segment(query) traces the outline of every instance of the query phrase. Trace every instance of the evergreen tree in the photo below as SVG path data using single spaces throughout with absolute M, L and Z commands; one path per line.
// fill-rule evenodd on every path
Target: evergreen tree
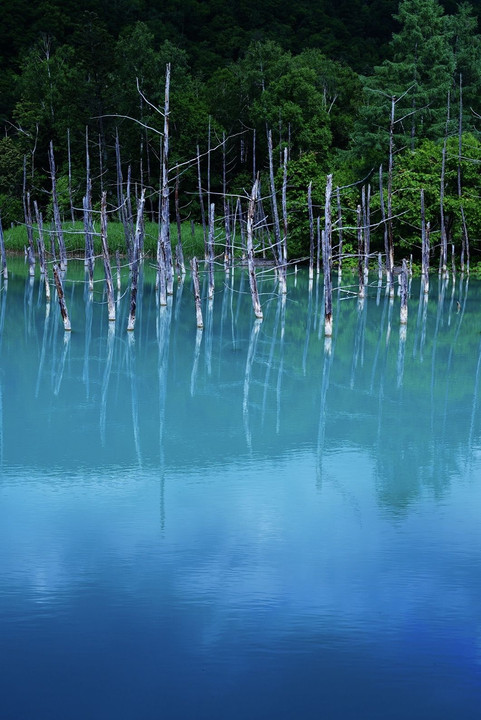
M 380 162 L 386 157 L 388 141 L 389 115 L 392 97 L 403 99 L 396 106 L 397 132 L 397 148 L 408 147 L 414 149 L 418 141 L 424 138 L 442 138 L 446 114 L 446 99 L 452 84 L 455 67 L 455 60 L 452 45 L 452 27 L 437 0 L 401 0 L 396 18 L 401 24 L 400 32 L 394 35 L 390 44 L 391 59 L 385 61 L 374 69 L 374 74 L 364 80 L 365 101 L 355 133 L 356 149 L 362 153 L 368 162 Z

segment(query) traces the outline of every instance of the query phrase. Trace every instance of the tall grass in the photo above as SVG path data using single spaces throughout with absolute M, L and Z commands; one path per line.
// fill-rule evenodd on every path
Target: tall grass
M 204 257 L 204 243 L 203 230 L 200 225 L 192 225 L 186 222 L 181 225 L 181 236 L 183 249 L 186 260 L 195 256 Z M 67 251 L 70 256 L 83 257 L 85 245 L 83 222 L 65 222 L 62 227 Z M 24 225 L 18 225 L 4 230 L 6 252 L 23 253 L 28 242 L 26 229 Z M 121 255 L 126 254 L 126 245 L 123 225 L 118 222 L 109 222 L 107 232 L 109 249 L 112 254 L 118 250 Z M 155 258 L 157 245 L 158 227 L 157 222 L 145 222 L 144 251 L 147 256 Z M 94 238 L 94 249 L 96 254 L 101 254 L 100 223 L 96 221 L 94 228 L 96 234 Z M 44 228 L 44 239 L 47 251 L 50 251 L 50 235 L 52 231 L 51 226 L 46 224 Z M 177 224 L 171 224 L 170 235 L 173 248 L 177 245 Z M 34 238 L 38 236 L 36 224 L 34 226 Z M 218 238 L 218 243 L 224 243 L 223 236 Z

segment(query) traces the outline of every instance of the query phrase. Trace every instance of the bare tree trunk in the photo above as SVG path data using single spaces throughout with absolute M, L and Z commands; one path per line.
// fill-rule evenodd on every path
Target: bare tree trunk
M 312 202 L 312 182 L 310 182 L 308 188 L 307 205 L 308 203 L 309 230 L 309 241 L 310 239 L 309 248 L 309 279 L 312 280 L 314 276 L 314 224 Z
M 288 253 L 287 248 L 288 226 L 287 201 L 287 176 L 288 154 L 288 148 L 284 147 L 283 168 L 282 202 L 283 224 L 282 260 L 283 291 L 287 293 L 287 261 Z
M 215 206 L 212 202 L 210 206 L 209 221 L 208 246 L 207 264 L 208 262 L 208 299 L 213 301 L 215 284 L 214 279 L 214 220 Z
M 389 241 L 389 229 L 386 217 L 385 211 L 383 187 L 383 169 L 381 164 L 379 171 L 379 185 L 380 199 L 381 215 L 384 231 L 384 242 L 386 261 L 386 285 L 391 295 L 391 288 L 393 296 L 393 256 L 391 252 L 392 247 Z
M 52 189 L 52 199 L 55 233 L 58 243 L 59 248 L 60 268 L 61 271 L 65 271 L 67 267 L 67 259 L 65 246 L 62 229 L 61 220 L 56 187 L 56 175 L 53 145 L 51 140 L 49 147 L 49 159 Z
M 57 295 L 65 331 L 71 331 L 71 325 L 66 304 L 64 294 L 63 287 L 59 271 L 57 264 L 53 264 L 53 269 L 54 279 L 57 291 Z
M 392 212 L 392 192 L 393 170 L 394 138 L 395 110 L 396 98 L 392 95 L 391 102 L 391 113 L 389 133 L 389 152 L 388 175 L 387 204 L 387 250 L 386 266 L 387 268 L 389 256 L 390 283 L 389 285 L 390 291 L 390 296 L 394 297 L 393 271 L 394 265 L 394 246 L 393 235 Z
M 326 236 L 326 247 L 329 251 L 328 259 L 329 265 L 329 270 L 331 270 L 332 262 L 332 226 L 331 209 L 332 187 L 332 181 L 333 177 L 332 174 L 328 174 L 326 179 L 325 200 L 325 225 L 324 229 Z
M 331 264 L 330 260 L 331 254 L 330 239 L 330 233 L 325 229 L 322 233 L 322 253 L 323 265 L 324 285 L 325 319 L 324 328 L 326 337 L 331 337 L 333 328 L 332 325 L 332 291 L 331 268 Z M 330 181 L 332 184 L 332 177 L 330 174 Z
M 428 295 L 429 289 L 429 261 L 430 257 L 429 238 L 429 234 L 426 227 L 424 193 L 424 189 L 421 189 L 421 229 L 422 251 L 422 278 L 424 293 Z
M 175 253 L 178 278 L 179 281 L 186 275 L 184 259 L 182 242 L 181 221 L 179 201 L 179 178 L 177 174 L 176 178 L 175 191 L 175 208 L 177 232 L 177 241 Z
M 170 107 L 170 80 L 171 66 L 168 62 L 166 66 L 165 89 L 164 116 L 163 160 L 162 167 L 162 201 L 161 224 L 161 241 L 164 248 L 166 265 L 166 273 L 167 295 L 173 295 L 173 267 L 172 250 L 170 238 L 170 220 L 169 197 L 168 175 L 169 159 L 169 129 Z
M 71 158 L 70 131 L 70 129 L 67 129 L 67 139 L 68 161 L 68 188 L 70 209 L 71 215 L 71 220 L 73 224 L 75 220 L 72 193 L 72 181 Z
M 366 277 L 368 275 L 370 248 L 370 199 L 371 191 L 370 184 L 368 184 L 366 192 L 364 185 L 362 191 L 363 217 L 364 239 L 364 248 L 365 270 Z
M 42 216 L 38 209 L 37 201 L 34 201 L 34 208 L 38 231 L 38 246 L 39 252 L 40 274 L 44 277 L 46 302 L 50 302 L 51 296 L 46 261 L 45 246 L 43 232 L 43 225 Z
M 223 157 L 222 182 L 223 196 L 223 205 L 224 219 L 225 239 L 224 266 L 227 272 L 232 262 L 231 251 L 231 235 L 230 224 L 229 205 L 226 193 L 227 184 L 226 161 L 226 140 L 225 133 L 223 133 L 222 153 Z
M 469 239 L 462 197 L 462 174 L 461 170 L 462 150 L 462 133 L 463 111 L 462 86 L 462 74 L 460 74 L 459 81 L 459 112 L 458 135 L 458 157 L 457 180 L 458 197 L 460 205 L 462 232 L 461 267 L 461 272 L 467 271 L 469 274 L 469 262 L 470 258 L 469 243 Z
M 198 270 L 198 262 L 196 257 L 194 256 L 191 261 L 192 276 L 193 284 L 194 297 L 196 313 L 196 321 L 198 329 L 202 329 L 204 326 L 202 314 L 200 291 L 199 277 Z
M 445 222 L 444 205 L 445 183 L 445 171 L 448 133 L 449 129 L 450 113 L 450 93 L 448 91 L 446 124 L 442 155 L 441 175 L 440 194 L 440 218 L 441 240 L 441 256 L 440 269 L 443 276 L 446 276 L 447 272 L 447 236 Z
M 208 216 L 207 220 L 209 225 L 210 219 L 211 195 L 211 118 L 209 114 L 208 125 L 208 138 L 207 161 L 207 200 Z
M 270 190 L 271 194 L 271 203 L 273 215 L 275 244 L 274 243 L 276 265 L 278 268 L 282 266 L 281 235 L 276 193 L 273 162 L 273 155 L 272 134 L 270 130 L 268 132 L 268 145 L 269 167 Z M 259 182 L 258 177 L 256 180 L 257 186 Z
M 133 254 L 131 266 L 131 297 L 130 310 L 127 328 L 127 331 L 133 331 L 135 326 L 137 299 L 140 249 L 140 239 L 143 223 L 143 214 L 145 199 L 145 190 L 143 190 L 138 205 L 136 227 L 133 246 Z
M 256 318 L 263 319 L 263 315 L 259 299 L 255 269 L 253 243 L 253 224 L 255 211 L 255 207 L 258 191 L 258 184 L 259 180 L 257 177 L 252 189 L 248 207 L 247 220 L 247 252 L 248 268 L 250 285 L 253 307 Z
M 22 197 L 23 201 L 24 215 L 28 242 L 26 250 L 30 276 L 34 276 L 35 272 L 35 255 L 33 237 L 33 228 L 31 212 L 30 195 L 26 190 L 26 156 L 24 156 L 23 163 L 23 195 Z
M 343 242 L 343 234 L 342 211 L 340 199 L 340 191 L 338 186 L 336 189 L 337 210 L 338 222 L 338 235 L 339 241 L 338 254 L 339 258 L 338 263 L 338 276 L 340 280 L 342 273 L 342 264 Z
M 101 197 L 101 239 L 105 276 L 107 297 L 108 309 L 108 315 L 109 321 L 115 322 L 116 316 L 113 283 L 107 237 L 107 220 L 106 197 L 106 192 L 104 191 Z
M 401 306 L 400 307 L 400 321 L 401 325 L 406 325 L 408 317 L 408 274 L 406 261 L 404 258 L 402 261 L 402 269 L 400 275 Z
M 199 145 L 197 145 L 197 160 L 198 182 L 199 206 L 200 206 L 201 220 L 203 232 L 204 240 L 204 254 L 206 258 L 207 252 L 207 239 L 206 224 L 204 204 L 203 197 L 201 177 L 200 156 L 200 152 Z
M 4 280 L 8 280 L 8 271 L 7 266 L 5 246 L 3 230 L 1 218 L 0 214 L 0 250 L 2 269 L 2 273 Z
M 358 264 L 359 286 L 359 298 L 362 299 L 365 297 L 365 284 L 364 261 L 364 253 L 363 255 L 364 248 L 362 226 L 362 217 L 361 206 L 357 205 L 357 228 L 358 250 Z

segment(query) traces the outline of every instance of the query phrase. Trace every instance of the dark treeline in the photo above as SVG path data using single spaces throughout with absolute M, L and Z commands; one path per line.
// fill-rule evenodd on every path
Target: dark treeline
M 248 194 L 259 171 L 263 190 L 269 186 L 267 130 L 272 132 L 274 163 L 279 189 L 282 181 L 284 147 L 288 150 L 289 255 L 307 255 L 309 244 L 308 186 L 312 182 L 312 203 L 317 215 L 323 214 L 326 173 L 333 173 L 343 211 L 345 252 L 355 245 L 356 212 L 363 192 L 371 198 L 372 245 L 382 247 L 382 228 L 375 232 L 382 208 L 378 177 L 381 163 L 389 189 L 398 242 L 415 253 L 421 237 L 421 188 L 424 192 L 425 221 L 430 223 L 431 243 L 461 243 L 463 225 L 469 229 L 472 250 L 481 236 L 479 164 L 481 156 L 478 115 L 481 111 L 481 37 L 478 26 L 479 7 L 435 0 L 360 0 L 240 1 L 197 0 L 154 2 L 118 0 L 112 3 L 4 0 L 0 36 L 0 115 L 3 132 L 0 141 L 0 207 L 4 224 L 23 222 L 25 189 L 37 200 L 47 219 L 51 214 L 48 144 L 53 143 L 57 173 L 57 193 L 62 213 L 70 217 L 70 189 L 76 218 L 82 218 L 87 136 L 94 202 L 99 207 L 103 190 L 110 208 L 117 202 L 115 145 L 118 136 L 124 179 L 129 175 L 138 198 L 145 186 L 147 211 L 156 216 L 160 179 L 163 94 L 166 62 L 172 64 L 170 103 L 170 168 L 201 155 L 202 184 L 215 203 L 224 185 L 231 196 Z M 182 218 L 201 220 L 196 162 L 183 164 L 179 179 Z M 219 197 L 218 213 L 226 209 Z M 171 172 L 172 199 L 175 178 Z

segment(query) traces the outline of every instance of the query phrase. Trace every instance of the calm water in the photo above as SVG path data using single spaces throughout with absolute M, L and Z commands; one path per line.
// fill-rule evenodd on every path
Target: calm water
M 322 280 L 309 290 L 306 275 L 291 276 L 286 302 L 273 293 L 273 279 L 267 275 L 261 288 L 265 320 L 255 325 L 246 280 L 239 270 L 227 287 L 219 274 L 213 306 L 204 308 L 205 330 L 197 335 L 190 284 L 178 290 L 167 308 L 159 308 L 147 267 L 134 337 L 125 332 L 129 299 L 125 277 L 115 327 L 109 327 L 101 282 L 90 301 L 83 282 L 83 268 L 69 270 L 65 289 L 74 332 L 65 336 L 55 302 L 48 317 L 38 279 L 31 283 L 20 266 L 0 296 L 0 715 L 3 720 L 167 719 L 362 718 L 479 718 L 481 697 L 481 347 L 481 284 L 459 280 L 441 288 L 435 275 L 427 305 L 420 304 L 419 285 L 413 282 L 406 339 L 400 335 L 398 297 L 392 305 L 374 285 L 363 307 L 347 295 L 334 295 L 334 339 L 327 349 L 322 332 Z

